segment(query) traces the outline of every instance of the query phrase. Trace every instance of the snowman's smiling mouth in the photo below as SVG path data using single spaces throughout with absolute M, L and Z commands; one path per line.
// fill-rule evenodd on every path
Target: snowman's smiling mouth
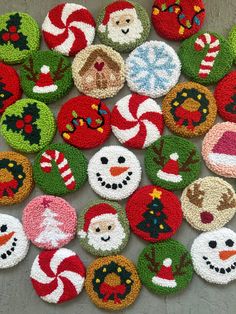
M 204 256 L 203 255 L 203 260 L 204 260 L 207 266 L 209 266 L 210 269 L 215 271 L 215 272 L 223 274 L 230 273 L 231 271 L 236 269 L 236 262 L 234 262 L 229 266 L 227 268 L 219 267 L 215 266 L 209 259 L 208 257 Z
M 120 189 L 127 185 L 130 180 L 133 173 L 132 172 L 128 172 L 127 176 L 122 181 L 118 183 L 111 183 L 107 182 L 103 179 L 101 174 L 100 173 L 96 173 L 97 178 L 98 182 L 100 182 L 102 186 L 108 189 L 114 189 L 112 190 Z
M 110 240 L 110 236 L 106 237 L 108 238 L 101 237 L 101 240 L 105 242 L 109 241 Z
M 6 258 L 12 254 L 12 251 L 13 253 L 17 244 L 16 241 L 17 243 L 17 238 L 14 238 L 10 249 L 5 251 L 3 254 L 2 252 L 0 256 L 1 258 L 1 259 L 5 260 Z

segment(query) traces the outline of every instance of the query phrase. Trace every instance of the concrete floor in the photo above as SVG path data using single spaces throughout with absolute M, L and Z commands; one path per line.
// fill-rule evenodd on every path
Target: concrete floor
M 195 275 L 190 285 L 182 293 L 169 297 L 163 297 L 152 294 L 144 287 L 135 303 L 120 313 L 151 314 L 188 314 L 204 314 L 217 313 L 231 314 L 235 313 L 236 303 L 235 293 L 236 289 L 236 282 L 222 287 L 208 284 L 196 275 Z M 37 296 L 32 288 L 29 278 L 31 266 L 36 256 L 40 250 L 32 245 L 25 260 L 12 269 L 0 271 L 0 313 L 9 314 L 36 314 L 75 313 L 84 314 L 105 312 L 96 308 L 90 301 L 85 291 L 76 299 L 61 305 L 51 305 L 44 302 Z M 218 32 L 226 36 L 231 27 L 235 24 L 236 8 L 236 0 L 205 0 L 207 16 L 204 27 L 207 30 Z M 12 11 L 19 11 L 26 12 L 35 18 L 41 25 L 49 9 L 61 1 L 53 0 L 0 0 L 0 14 Z M 96 197 L 87 183 L 82 189 L 72 195 L 65 197 L 78 211 Z M 123 254 L 135 262 L 141 250 L 145 247 L 146 243 L 131 234 L 131 238 Z M 174 238 L 180 241 L 189 248 L 197 234 L 185 221 L 180 230 Z M 80 247 L 78 239 L 74 239 L 67 247 L 78 253 L 87 267 L 94 259 Z M 83 1 L 74 1 L 87 6 L 96 17 L 102 7 L 110 1 L 100 0 L 91 0 Z M 28 199 L 17 206 L 1 208 L 0 212 L 10 214 L 20 219 L 24 206 L 28 203 Z M 61 104 L 78 94 L 75 87 L 65 98 L 50 106 L 56 115 Z M 122 97 L 128 94 L 129 90 L 126 86 L 117 96 L 105 102 L 111 107 Z M 150 14 L 152 4 L 152 0 L 138 0 Z M 152 27 L 149 39 L 161 40 Z M 5 151 L 10 149 L 0 137 L 0 150 Z M 143 165 L 144 152 L 140 151 L 134 151 Z M 201 176 L 212 175 L 203 164 Z M 29 199 L 42 194 L 39 189 L 35 188 Z M 236 231 L 236 217 L 227 226 Z M 118 144 L 112 135 L 105 145 Z M 97 149 L 84 152 L 88 159 L 95 153 Z M 145 185 L 150 183 L 144 173 L 141 185 Z M 192 141 L 200 148 L 202 137 Z M 169 42 L 177 51 L 180 43 Z M 61 137 L 57 134 L 53 142 L 62 142 Z M 42 42 L 41 49 L 46 49 L 46 45 Z M 30 156 L 32 162 L 35 156 Z M 228 180 L 232 185 L 234 180 Z M 182 82 L 187 78 L 181 77 Z M 169 133 L 166 128 L 165 134 Z M 157 99 L 160 104 L 161 99 Z

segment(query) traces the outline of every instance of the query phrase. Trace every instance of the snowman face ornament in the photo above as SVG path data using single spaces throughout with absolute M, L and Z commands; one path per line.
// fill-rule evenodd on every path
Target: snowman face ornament
M 204 279 L 212 283 L 221 284 L 226 284 L 236 279 L 236 233 L 228 228 L 222 228 L 217 230 L 209 232 L 203 233 L 194 240 L 191 250 L 191 254 L 195 271 Z
M 136 190 L 140 182 L 141 178 L 141 167 L 139 161 L 133 153 L 127 149 L 120 146 L 107 146 L 98 151 L 91 159 L 88 166 L 88 176 L 89 182 L 93 190 L 98 194 L 104 198 L 112 200 L 119 200 L 127 198 L 130 195 Z

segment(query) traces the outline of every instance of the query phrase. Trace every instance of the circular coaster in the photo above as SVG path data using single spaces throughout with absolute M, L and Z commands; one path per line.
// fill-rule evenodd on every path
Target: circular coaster
M 59 248 L 67 244 L 74 238 L 76 230 L 77 220 L 76 211 L 70 204 L 60 197 L 50 196 L 39 196 L 30 201 L 24 209 L 23 214 L 22 220 L 24 229 L 26 233 L 28 239 L 37 247 L 49 250 Z
M 218 112 L 223 119 L 229 121 L 236 123 L 236 71 L 232 71 L 223 78 L 217 85 L 215 89 L 214 95 L 217 103 L 218 111 Z
M 188 76 L 195 81 L 205 85 L 208 84 L 213 84 L 219 81 L 231 69 L 233 61 L 233 51 L 228 41 L 222 36 L 216 33 L 210 32 L 201 32 L 184 41 L 181 45 L 178 53 L 182 64 L 182 70 L 184 74 Z
M 176 195 L 174 193 L 153 185 L 149 185 L 144 187 L 139 188 L 129 199 L 126 206 L 126 211 L 132 231 L 137 235 L 147 241 L 154 242 L 165 240 L 173 236 L 179 228 L 182 222 L 182 210 L 180 202 Z
M 231 122 L 226 122 L 222 123 L 219 123 L 213 126 L 211 130 L 207 133 L 203 141 L 202 146 L 202 155 L 207 167 L 212 171 L 221 176 L 228 177 L 236 178 L 236 128 L 236 124 Z
M 104 45 L 93 45 L 88 47 L 76 55 L 72 64 L 72 73 L 74 81 L 76 86 L 80 92 L 93 97 L 101 99 L 105 98 L 112 97 L 117 94 L 124 85 L 125 81 L 125 66 L 124 61 L 120 54 L 111 48 Z
M 215 99 L 213 95 L 209 89 L 204 86 L 197 83 L 191 82 L 184 82 L 176 85 L 167 95 L 164 99 L 162 103 L 162 107 L 165 123 L 170 130 L 175 133 L 182 136 L 186 137 L 190 137 L 199 136 L 207 132 L 211 128 L 214 123 L 217 113 L 217 108 Z
M 0 205 L 10 205 L 14 204 L 19 203 L 28 197 L 32 190 L 33 186 L 33 178 L 32 167 L 30 161 L 24 156 L 18 153 L 8 151 L 10 152 L 0 152 Z
M 26 236 L 21 223 L 18 219 L 10 215 L 0 214 L 0 269 L 10 268 L 16 265 L 25 258 L 28 252 L 29 246 L 29 242 Z
M 39 49 L 40 43 L 40 31 L 37 22 L 29 15 L 25 13 L 17 12 L 12 12 L 0 16 L 0 60 L 4 61 L 5 63 L 14 64 L 23 62 L 25 58 L 35 51 Z
M 92 15 L 87 8 L 81 5 L 73 3 L 61 3 L 50 10 L 47 15 L 42 25 L 42 31 L 44 39 L 46 43 L 49 48 L 67 56 L 73 56 L 93 42 L 95 35 L 95 23 L 94 19 Z
M 41 299 L 50 303 L 60 303 L 68 301 L 78 296 L 83 288 L 86 272 L 85 267 L 78 255 L 74 252 L 65 248 L 60 248 L 62 249 L 47 251 L 42 251 L 36 258 L 32 266 L 30 276 L 33 287 Z
M 142 149 L 148 147 L 154 142 L 163 134 L 164 124 L 161 107 L 152 99 L 146 96 L 136 94 L 132 94 L 126 96 L 119 100 L 113 109 L 111 117 L 111 121 L 112 129 L 113 133 L 121 143 L 128 147 L 138 148 Z
M 52 141 L 56 131 L 56 127 L 54 118 L 53 114 L 46 104 L 40 102 L 33 99 L 22 99 L 17 102 L 6 109 L 3 115 L 0 123 L 2 136 L 4 137 L 9 146 L 17 150 L 27 153 L 34 153 L 39 151 L 48 144 Z
M 228 183 L 220 178 L 216 177 L 205 177 L 199 179 L 195 181 L 186 188 L 183 192 L 181 198 L 181 202 L 185 218 L 189 223 L 193 227 L 199 230 L 204 231 L 208 231 L 217 229 L 222 227 L 232 219 L 235 214 L 236 210 L 236 195 L 234 190 L 232 186 Z
M 150 31 L 150 22 L 148 14 L 144 8 L 138 3 L 127 1 L 116 1 L 107 5 L 101 12 L 97 19 L 97 34 L 101 42 L 106 45 L 110 46 L 116 50 L 120 52 L 130 52 L 135 48 L 143 43 L 148 38 Z
M 229 34 L 229 35 L 228 39 L 230 43 L 233 50 L 234 56 L 234 62 L 236 62 L 236 25 L 234 25 L 231 30 Z
M 110 111 L 106 104 L 97 99 L 87 96 L 82 95 L 71 99 L 64 104 L 60 109 L 57 119 L 57 123 L 59 132 L 64 140 L 71 145 L 80 148 L 84 149 L 93 148 L 102 144 L 109 136 L 111 131 L 110 120 Z
M 0 63 L 0 116 L 5 110 L 5 109 L 14 103 L 19 99 L 20 99 L 22 95 L 22 91 L 20 85 L 20 80 L 18 75 L 16 71 L 13 67 L 3 64 L 5 63 Z
M 236 264 L 235 260 L 236 250 L 236 236 L 235 232 L 227 228 L 222 228 L 217 230 L 200 234 L 194 241 L 192 245 L 191 252 L 192 259 L 195 272 L 204 279 L 209 282 L 217 284 L 226 284 L 236 279 Z
M 59 195 L 63 195 L 77 190 L 86 182 L 87 178 L 87 160 L 82 152 L 74 148 L 69 145 L 61 143 L 56 143 L 48 146 L 42 151 L 38 154 L 34 162 L 33 168 L 35 183 L 47 194 Z
M 162 137 L 146 150 L 145 155 L 145 166 L 146 174 L 153 183 L 169 190 L 177 190 L 182 189 L 198 178 L 201 166 L 200 155 L 194 144 L 182 138 L 171 135 L 162 136 Z
M 203 24 L 205 17 L 205 11 L 204 4 L 202 0 L 197 0 L 191 1 L 187 0 L 167 1 L 163 2 L 163 0 L 155 0 L 152 11 L 152 19 L 153 25 L 157 33 L 164 38 L 172 40 L 181 40 L 189 37 L 198 32 L 201 28 Z
M 125 211 L 118 203 L 105 201 L 100 200 L 92 203 L 84 210 L 80 211 L 78 221 L 78 236 L 82 247 L 92 254 L 98 256 L 105 256 L 118 253 L 123 250 L 126 245 L 128 241 L 130 232 L 129 227 L 129 222 L 126 217 Z
M 125 308 L 132 304 L 138 296 L 141 288 L 141 284 L 134 264 L 124 256 L 117 255 L 115 256 L 105 257 L 96 259 L 88 268 L 85 284 L 85 288 L 92 301 L 97 307 L 109 310 L 120 310 Z
M 39 51 L 32 54 L 23 64 L 20 69 L 21 83 L 24 93 L 29 97 L 46 103 L 50 103 L 54 102 L 59 99 L 68 94 L 73 85 L 72 73 L 71 68 L 71 64 L 68 58 L 64 57 L 60 54 L 52 51 Z
M 136 92 L 139 94 L 149 96 L 153 98 L 158 98 L 168 93 L 171 88 L 177 84 L 180 75 L 181 65 L 180 61 L 176 53 L 172 47 L 161 41 L 149 41 L 136 48 L 129 56 L 126 61 L 127 83 L 131 91 Z
M 138 159 L 132 152 L 125 148 L 120 146 L 106 146 L 99 150 L 90 160 L 88 166 L 88 178 L 92 189 L 99 195 L 104 198 L 112 200 L 121 200 L 126 198 L 132 194 L 137 188 L 141 180 L 141 176 L 142 170 Z
M 175 293 L 187 287 L 191 280 L 193 275 L 193 269 L 191 257 L 186 248 L 180 242 L 170 239 L 169 240 L 154 244 L 148 245 L 141 253 L 139 257 L 137 266 L 139 275 L 142 283 L 152 292 L 156 294 L 166 295 Z

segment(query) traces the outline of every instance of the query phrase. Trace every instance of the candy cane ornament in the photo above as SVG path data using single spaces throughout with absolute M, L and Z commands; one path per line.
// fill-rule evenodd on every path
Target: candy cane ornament
M 199 72 L 198 74 L 200 78 L 206 78 L 210 73 L 214 65 L 215 60 L 221 48 L 220 45 L 219 39 L 217 38 L 213 35 L 208 33 L 204 33 L 197 37 L 196 41 L 195 42 L 194 47 L 196 51 L 200 51 L 205 48 L 206 45 L 209 45 L 209 47 L 206 55 L 202 61 L 201 62 Z

